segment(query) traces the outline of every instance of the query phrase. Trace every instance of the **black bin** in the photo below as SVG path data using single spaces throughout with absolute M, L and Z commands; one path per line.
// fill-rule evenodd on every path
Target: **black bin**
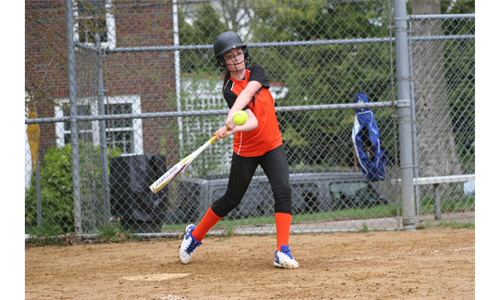
M 167 186 L 155 194 L 149 189 L 150 185 L 166 172 L 166 163 L 165 156 L 153 154 L 142 155 L 128 156 L 111 158 L 110 163 L 110 196 L 112 215 L 116 218 L 120 217 L 120 222 L 122 226 L 136 233 L 150 233 L 161 232 L 161 228 L 166 216 L 167 198 Z

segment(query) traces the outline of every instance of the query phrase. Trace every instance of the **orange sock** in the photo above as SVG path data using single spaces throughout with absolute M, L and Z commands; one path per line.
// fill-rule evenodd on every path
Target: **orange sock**
M 218 216 L 212 211 L 211 207 L 210 207 L 196 228 L 192 231 L 192 235 L 197 241 L 201 242 L 203 238 L 204 238 L 206 234 L 216 223 L 222 219 L 222 218 Z
M 277 250 L 281 252 L 281 245 L 285 245 L 288 246 L 289 244 L 290 227 L 291 223 L 291 214 L 283 213 L 278 213 L 280 212 L 276 213 L 275 214 L 276 231 L 277 239 Z

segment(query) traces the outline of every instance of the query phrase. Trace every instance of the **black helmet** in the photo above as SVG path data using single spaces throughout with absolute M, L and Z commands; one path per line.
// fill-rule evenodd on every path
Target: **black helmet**
M 218 63 L 223 67 L 227 67 L 224 59 L 222 55 L 233 48 L 242 47 L 244 52 L 244 56 L 245 60 L 249 59 L 250 57 L 249 53 L 247 49 L 247 45 L 243 43 L 239 35 L 233 31 L 229 31 L 223 33 L 216 37 L 213 45 L 214 51 L 214 55 Z

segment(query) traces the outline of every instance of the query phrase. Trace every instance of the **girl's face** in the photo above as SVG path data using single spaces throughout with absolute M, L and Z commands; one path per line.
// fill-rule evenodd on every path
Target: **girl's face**
M 223 56 L 229 72 L 237 72 L 245 70 L 245 62 L 243 49 L 240 47 L 233 49 L 223 54 Z

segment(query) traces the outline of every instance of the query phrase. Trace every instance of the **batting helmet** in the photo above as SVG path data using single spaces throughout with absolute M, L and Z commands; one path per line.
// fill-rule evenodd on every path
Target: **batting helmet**
M 230 50 L 238 47 L 242 47 L 244 54 L 245 61 L 246 60 L 251 58 L 247 49 L 247 44 L 243 43 L 239 35 L 232 31 L 222 33 L 216 37 L 213 45 L 214 51 L 214 55 L 218 63 L 223 67 L 227 67 L 225 60 L 222 55 L 226 52 Z

